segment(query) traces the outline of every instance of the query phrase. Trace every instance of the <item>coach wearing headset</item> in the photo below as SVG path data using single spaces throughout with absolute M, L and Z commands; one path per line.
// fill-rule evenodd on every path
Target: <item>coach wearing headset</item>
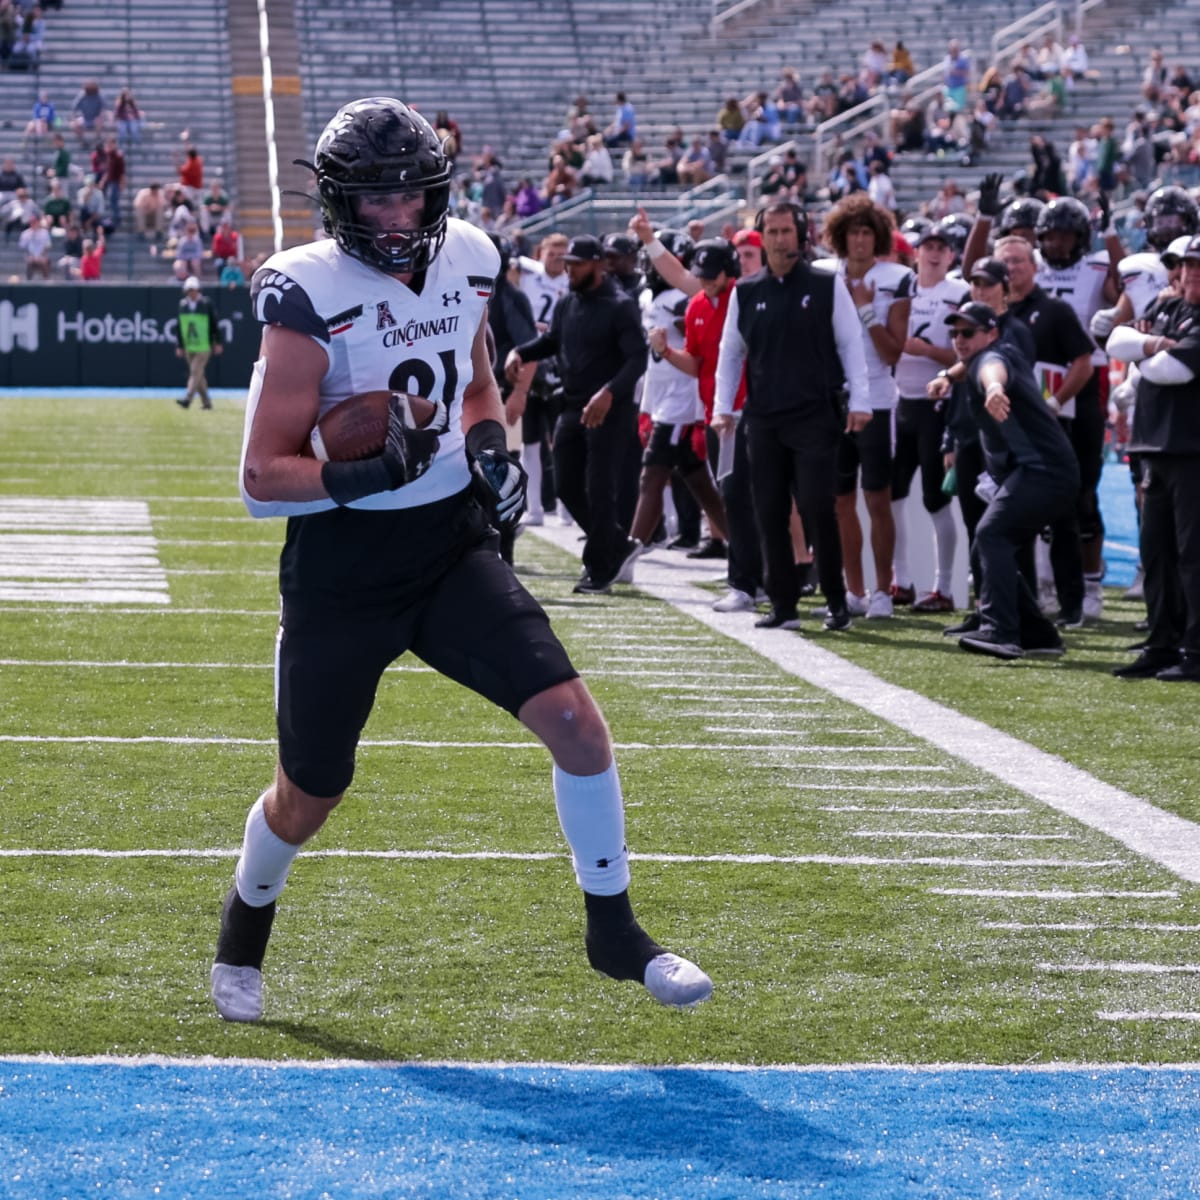
M 799 206 L 780 200 L 760 211 L 755 223 L 763 238 L 766 268 L 738 282 L 729 305 L 719 351 L 712 429 L 721 434 L 733 428 L 735 398 L 745 365 L 747 389 L 744 410 L 754 506 L 760 532 L 771 611 L 756 623 L 763 628 L 798 629 L 798 588 L 789 523 L 793 497 L 815 550 L 820 584 L 828 605 L 826 628 L 840 630 L 850 627 L 834 498 L 837 441 L 842 431 L 860 431 L 872 417 L 862 330 L 848 287 L 835 274 L 811 268 L 802 256 L 808 235 L 806 218 Z M 848 413 L 842 409 L 842 388 L 849 391 Z

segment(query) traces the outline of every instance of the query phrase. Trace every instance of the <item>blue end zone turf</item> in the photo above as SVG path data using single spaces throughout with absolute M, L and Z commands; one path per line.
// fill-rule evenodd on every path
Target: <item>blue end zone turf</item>
M 151 1065 L 26 1061 L 0 1060 L 0 1194 L 36 1196 L 402 1196 L 560 1200 L 566 1197 L 750 1198 L 1003 1197 L 1162 1197 L 1189 1194 L 1200 1174 L 1200 1071 L 1196 1067 L 990 1068 L 611 1069 L 554 1067 L 224 1065 L 213 1061 Z

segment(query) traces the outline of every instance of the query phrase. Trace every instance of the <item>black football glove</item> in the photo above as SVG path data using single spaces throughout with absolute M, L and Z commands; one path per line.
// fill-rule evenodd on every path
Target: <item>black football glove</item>
M 978 209 L 979 213 L 990 218 L 998 215 L 1001 210 L 1000 191 L 1004 177 L 1002 173 L 994 172 L 985 175 L 979 184 L 979 192 Z
M 429 469 L 437 453 L 440 433 L 445 431 L 445 422 L 435 418 L 426 429 L 413 428 L 411 411 L 403 394 L 392 394 L 389 403 L 388 430 L 384 448 L 380 454 L 368 459 L 350 462 L 326 462 L 322 468 L 322 483 L 330 497 L 341 506 L 373 494 L 398 488 L 414 481 Z
M 1097 210 L 1094 220 L 1094 225 L 1097 231 L 1103 235 L 1110 227 L 1112 216 L 1112 208 L 1110 199 L 1107 193 L 1100 191 Z
M 489 419 L 478 422 L 469 429 L 466 435 L 466 450 L 478 497 L 500 528 L 510 528 L 516 525 L 526 506 L 527 475 L 517 458 L 507 451 L 505 429 L 498 421 Z

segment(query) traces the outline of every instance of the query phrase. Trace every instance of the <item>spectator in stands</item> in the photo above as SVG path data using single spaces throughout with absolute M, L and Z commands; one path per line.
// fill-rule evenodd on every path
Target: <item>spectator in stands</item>
M 904 86 L 915 73 L 915 65 L 911 54 L 902 41 L 897 40 L 893 49 L 888 63 L 886 81 L 888 85 Z
M 571 106 L 567 109 L 566 118 L 566 127 L 573 141 L 579 142 L 584 141 L 596 132 L 594 120 L 589 111 L 589 103 L 585 94 L 576 96 Z
M 1015 59 L 1005 76 L 996 112 L 997 117 L 1003 121 L 1012 121 L 1024 116 L 1027 99 L 1030 93 L 1028 78 L 1023 68 Z
M 1061 160 L 1053 144 L 1047 141 L 1038 133 L 1030 138 L 1030 151 L 1032 160 L 1031 185 L 1034 195 L 1045 198 L 1065 194 L 1067 189 Z
M 62 180 L 65 186 L 69 183 L 82 183 L 82 169 L 73 163 L 63 135 L 55 131 L 52 135 L 53 160 L 46 170 L 47 178 Z
M 1089 179 L 1095 177 L 1096 171 L 1097 141 L 1090 134 L 1087 126 L 1075 126 L 1074 137 L 1068 149 L 1066 168 L 1066 178 L 1068 189 L 1073 194 L 1079 193 Z
M 50 276 L 49 254 L 52 238 L 46 219 L 39 214 L 31 218 L 18 240 L 25 257 L 25 280 L 32 280 L 35 275 L 39 275 L 44 279 L 49 280 Z
M 199 276 L 202 270 L 205 252 L 204 244 L 197 221 L 192 220 L 186 228 L 182 237 L 178 239 L 175 249 L 175 256 L 177 260 L 182 261 L 187 265 L 189 275 Z
M 71 215 L 72 209 L 71 201 L 66 195 L 62 181 L 54 178 L 50 183 L 50 192 L 42 205 L 42 211 L 49 220 L 49 226 L 52 230 L 65 228 Z
M 107 211 L 104 194 L 94 180 L 88 178 L 76 196 L 76 209 L 79 215 L 80 223 L 85 233 L 94 236 L 96 231 L 106 221 Z
M 1083 78 L 1089 68 L 1089 60 L 1087 52 L 1078 34 L 1072 34 L 1068 40 L 1068 44 L 1064 52 L 1062 65 L 1065 70 L 1069 70 L 1076 79 Z
M 1026 100 L 1025 111 L 1031 118 L 1044 120 L 1056 116 L 1065 109 L 1067 97 L 1065 76 L 1059 71 L 1047 66 L 1043 71 L 1043 81 L 1040 89 Z
M 176 240 L 184 235 L 187 225 L 192 221 L 197 219 L 192 205 L 180 185 L 175 185 L 169 195 L 166 207 L 170 214 L 167 227 L 168 238 Z
M 678 166 L 683 154 L 682 138 L 671 135 L 665 141 L 662 157 L 650 163 L 649 181 L 660 186 L 679 184 Z
M 245 272 L 240 262 L 233 260 L 227 260 L 221 269 L 219 276 L 219 282 L 222 287 L 235 288 L 245 286 L 246 282 Z
M 124 154 L 119 148 L 116 136 L 109 136 L 106 142 L 106 148 L 104 175 L 101 181 L 108 215 L 106 226 L 111 232 L 119 227 L 121 218 L 121 199 L 126 177 L 126 162 Z
M 517 213 L 523 218 L 535 215 L 542 209 L 543 204 L 538 191 L 531 178 L 522 176 L 515 193 L 515 204 Z
M 878 207 L 895 214 L 897 210 L 897 199 L 894 185 L 888 172 L 886 163 L 878 160 L 873 160 L 870 167 L 870 177 L 868 185 L 868 194 Z
M 60 255 L 55 264 L 64 279 L 68 280 L 77 279 L 85 240 L 83 232 L 77 220 L 72 216 L 63 232 L 61 242 L 58 247 Z
M 888 66 L 888 54 L 882 41 L 873 38 L 860 58 L 860 67 L 863 74 L 863 81 L 869 90 L 873 91 L 883 84 Z
M 766 142 L 778 142 L 781 137 L 781 123 L 777 106 L 766 91 L 758 90 L 743 101 L 743 106 L 747 119 L 738 139 L 738 145 L 745 147 L 757 147 Z
M 84 81 L 72 104 L 71 113 L 71 123 L 82 145 L 92 135 L 102 132 L 106 126 L 109 115 L 107 104 L 96 80 L 89 79 Z
M 728 148 L 728 143 L 723 139 L 719 130 L 713 129 L 708 132 L 707 149 L 713 175 L 724 174 L 726 167 Z
M 1096 164 L 1098 184 L 1102 193 L 1110 193 L 1116 188 L 1116 171 L 1120 157 L 1120 146 L 1115 137 L 1113 118 L 1105 116 L 1098 124 L 1095 133 L 1097 141 L 1097 157 Z
M 850 150 L 843 150 L 831 171 L 828 184 L 829 198 L 835 202 L 854 192 L 865 190 L 867 183 L 862 176 L 858 164 Z
M 956 213 L 966 212 L 966 201 L 954 178 L 947 176 L 938 192 L 929 203 L 927 214 L 934 221 Z
M 479 200 L 482 205 L 491 209 L 493 214 L 502 210 L 504 198 L 507 193 L 507 187 L 504 180 L 501 161 L 496 153 L 489 147 L 485 146 L 476 164 L 474 174 L 480 185 Z
M 649 183 L 651 167 L 648 153 L 640 139 L 634 139 L 622 156 L 622 171 L 629 186 L 634 192 L 638 191 Z
M 232 214 L 226 213 L 214 230 L 210 247 L 214 268 L 219 274 L 228 261 L 240 262 L 244 256 L 242 235 L 234 229 Z
M 804 118 L 803 92 L 796 69 L 792 67 L 784 67 L 781 71 L 781 80 L 775 89 L 774 96 L 782 121 L 788 124 L 796 124 Z
M 785 196 L 800 204 L 805 203 L 807 192 L 807 167 L 794 146 L 790 146 L 784 153 L 782 168 Z
M 89 165 L 92 179 L 102 186 L 106 172 L 108 151 L 107 142 L 98 140 L 92 149 L 89 159 Z
M 143 115 L 131 87 L 125 86 L 119 91 L 114 107 L 113 113 L 120 142 L 127 146 L 140 144 L 143 121 Z
M 164 235 L 166 228 L 166 199 L 161 182 L 153 182 L 138 190 L 133 201 L 134 230 L 145 240 L 157 244 Z
M 15 159 L 7 155 L 0 163 L 0 206 L 6 205 L 11 201 L 18 190 L 26 188 L 26 182 L 23 176 L 16 166 Z
M 889 112 L 889 140 L 897 153 L 901 153 L 923 149 L 925 144 L 925 112 L 915 101 L 911 92 L 903 91 L 896 107 Z
M 588 187 L 611 184 L 614 178 L 615 170 L 611 155 L 602 135 L 597 133 L 586 138 L 587 151 L 579 175 L 580 183 Z
M 1036 62 L 1039 70 L 1043 76 L 1060 73 L 1064 67 L 1065 52 L 1063 47 L 1057 40 L 1052 30 L 1045 34 L 1041 45 L 1036 52 Z
M 808 113 L 810 121 L 816 125 L 836 115 L 839 91 L 832 68 L 824 68 L 814 88 L 812 97 L 808 104 Z
M 196 146 L 190 144 L 186 146 L 182 160 L 177 160 L 177 166 L 180 186 L 192 207 L 196 212 L 202 201 L 204 182 L 204 161 Z
M 3 209 L 4 239 L 7 244 L 15 234 L 19 234 L 29 227 L 36 219 L 40 219 L 41 211 L 26 187 L 22 186 L 17 188 Z
M 37 139 L 48 136 L 55 126 L 57 120 L 56 109 L 49 96 L 47 91 L 41 90 L 31 109 L 31 117 L 25 128 L 22 141 L 22 148 L 29 138 Z
M 210 181 L 196 215 L 203 234 L 207 235 L 218 227 L 225 218 L 230 215 L 230 198 L 223 185 L 222 179 L 219 174 Z
M 456 159 L 462 150 L 462 137 L 460 125 L 448 114 L 447 110 L 439 110 L 436 114 L 433 124 L 435 131 L 440 139 L 447 156 L 452 161 Z
M 575 171 L 567 164 L 563 155 L 557 153 L 553 158 L 551 168 L 544 179 L 539 196 L 545 205 L 552 205 L 571 199 L 578 187 L 578 178 Z
M 946 101 L 958 111 L 967 109 L 967 92 L 970 81 L 972 65 L 970 54 L 962 49 L 957 39 L 951 39 L 942 66 L 942 81 L 943 91 Z
M 79 278 L 83 281 L 98 281 L 101 277 L 102 263 L 106 247 L 105 234 L 102 226 L 98 231 L 95 239 L 84 239 L 82 246 L 82 252 L 79 265 Z
M 689 146 L 681 158 L 677 167 L 677 173 L 681 183 L 690 187 L 707 182 L 713 175 L 712 161 L 704 138 L 698 135 L 693 137 Z
M 770 156 L 767 169 L 759 181 L 758 190 L 761 199 L 759 205 L 781 199 L 790 199 L 784 168 L 784 155 L 775 154 Z
M 18 12 L 11 0 L 0 0 L 0 63 L 7 64 L 11 56 L 17 33 Z
M 1134 109 L 1132 118 L 1126 130 L 1124 139 L 1121 144 L 1122 159 L 1138 188 L 1147 188 L 1154 180 L 1157 168 L 1155 157 L 1154 145 L 1151 139 L 1151 129 L 1144 109 L 1139 107 Z
M 737 142 L 746 122 L 746 117 L 741 104 L 736 95 L 728 95 L 715 115 L 715 123 L 720 132 L 723 139 L 730 142 Z
M 1169 80 L 1169 72 L 1165 64 L 1162 49 L 1155 48 L 1151 51 L 1150 60 L 1143 73 L 1142 80 L 1142 95 L 1144 99 L 1152 104 L 1157 104 L 1160 100 Z
M 9 61 L 10 68 L 19 60 L 29 66 L 34 67 L 38 65 L 45 40 L 46 24 L 42 9 L 36 3 L 22 16 L 17 34 L 13 44 L 12 55 Z
M 637 138 L 636 112 L 633 104 L 629 102 L 624 91 L 619 91 L 615 96 L 616 107 L 613 120 L 604 130 L 604 140 L 609 149 L 630 144 Z

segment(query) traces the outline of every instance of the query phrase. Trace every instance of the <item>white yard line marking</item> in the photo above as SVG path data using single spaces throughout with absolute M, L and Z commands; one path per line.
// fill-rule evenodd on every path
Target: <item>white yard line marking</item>
M 1068 841 L 1076 840 L 1071 834 L 1043 834 L 927 831 L 889 831 L 872 830 L 868 831 L 852 831 L 849 836 L 860 838 L 870 838 L 889 839 L 904 838 L 916 840 L 952 840 L 971 841 L 994 840 L 1031 841 Z
M 960 888 L 929 888 L 928 893 L 938 895 L 992 899 L 1028 899 L 1062 901 L 1101 899 L 1176 899 L 1180 894 L 1174 890 L 1016 890 Z
M 1098 1011 L 1096 1015 L 1098 1019 L 1113 1022 L 1121 1021 L 1142 1022 L 1168 1022 L 1172 1021 L 1181 1022 L 1200 1022 L 1200 1012 L 1186 1011 L 1121 1011 Z
M 1142 962 L 1118 962 L 1069 963 L 1059 964 L 1042 962 L 1036 964 L 1038 970 L 1050 973 L 1083 973 L 1133 975 L 1169 975 L 1176 974 L 1193 975 L 1200 974 L 1200 964 L 1166 964 Z
M 1025 814 L 1030 810 L 1023 808 L 935 807 L 916 807 L 891 805 L 883 806 L 861 805 L 830 805 L 818 807 L 818 811 L 840 813 L 870 813 L 875 814 L 892 813 L 912 815 L 970 815 L 981 816 Z
M 1066 859 L 981 859 L 950 857 L 906 857 L 852 856 L 825 854 L 799 855 L 630 853 L 630 860 L 670 865 L 711 864 L 772 866 L 909 867 L 934 867 L 984 869 L 1036 868 L 1049 869 L 1094 869 L 1125 865 L 1119 861 L 1085 861 Z M 302 858 L 434 861 L 558 861 L 569 857 L 565 850 L 536 852 L 411 850 L 350 850 L 333 848 L 301 852 Z M 112 859 L 221 859 L 237 857 L 241 849 L 231 847 L 203 849 L 165 849 L 105 850 L 97 848 L 53 849 L 27 848 L 0 849 L 0 859 L 77 858 Z
M 759 630 L 748 623 L 745 614 L 718 614 L 711 609 L 712 595 L 692 581 L 718 578 L 717 572 L 657 563 L 653 556 L 640 560 L 636 569 L 637 586 L 713 629 L 749 647 L 787 671 L 974 766 L 1088 826 L 1103 833 L 1189 882 L 1200 882 L 1200 825 L 1159 809 L 1148 802 L 1101 781 L 1057 757 L 904 688 L 889 683 L 800 636 L 779 631 Z M 531 532 L 576 554 L 577 542 L 567 543 L 549 526 Z
M 1061 932 L 1128 931 L 1166 933 L 1200 933 L 1200 925 L 1192 924 L 1150 923 L 1104 923 L 1094 922 L 1060 923 L 981 922 L 980 928 L 1011 931 L 1050 932 Z

